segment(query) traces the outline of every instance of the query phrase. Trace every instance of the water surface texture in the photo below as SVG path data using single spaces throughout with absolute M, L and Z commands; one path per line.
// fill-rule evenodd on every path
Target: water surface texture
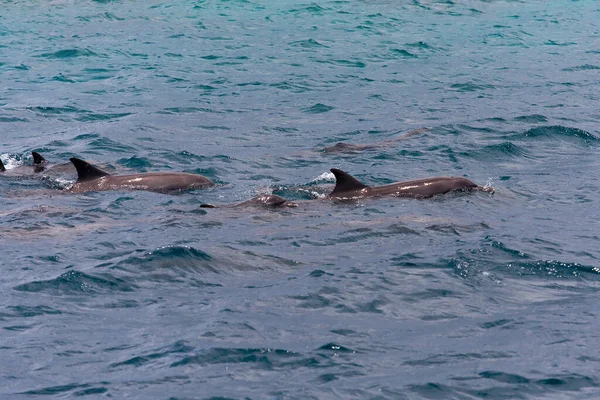
M 14 172 L 32 163 L 31 151 L 39 151 L 51 163 L 63 164 L 72 156 L 90 160 L 111 173 L 182 171 L 207 175 L 217 186 L 177 195 L 141 192 L 60 193 L 76 179 L 72 169 L 26 177 L 0 175 L 0 397 L 8 399 L 76 398 L 183 399 L 592 399 L 600 398 L 599 301 L 600 282 L 600 4 L 595 1 L 468 1 L 264 1 L 0 0 L 0 159 Z M 333 184 L 332 167 L 340 168 L 373 185 L 440 175 L 462 176 L 496 189 L 495 193 L 452 194 L 425 200 L 389 198 L 338 203 L 322 200 Z M 301 204 L 286 210 L 199 208 L 202 203 L 233 204 L 263 193 L 275 193 Z M 328 152 L 321 150 L 339 142 L 369 146 Z

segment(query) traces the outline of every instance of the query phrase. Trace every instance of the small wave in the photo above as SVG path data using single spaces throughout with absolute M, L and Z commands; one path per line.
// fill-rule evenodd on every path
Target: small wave
M 73 295 L 85 293 L 120 292 L 129 292 L 134 291 L 135 287 L 134 285 L 123 280 L 112 276 L 107 276 L 103 277 L 84 273 L 79 271 L 72 270 L 65 273 L 54 279 L 43 281 L 35 281 L 15 286 L 14 290 L 26 292 L 47 292 L 58 295 Z
M 292 46 L 306 48 L 326 48 L 329 46 L 324 45 L 313 39 L 307 39 L 305 40 L 301 40 L 288 43 Z
M 546 122 L 548 121 L 547 117 L 544 116 L 539 114 L 531 114 L 533 115 L 528 115 L 516 117 L 514 119 L 515 121 L 531 123 L 541 123 Z
M 134 255 L 112 266 L 112 268 L 131 270 L 127 267 L 134 267 L 138 272 L 143 271 L 149 272 L 159 270 L 165 270 L 172 271 L 176 269 L 183 271 L 187 270 L 192 271 L 209 270 L 213 272 L 218 272 L 218 269 L 212 267 L 213 257 L 203 251 L 193 247 L 183 246 L 167 246 L 139 255 Z
M 576 66 L 577 67 L 564 68 L 563 71 L 568 72 L 580 71 L 593 70 L 599 70 L 600 68 L 600 67 L 595 65 L 585 64 L 586 65 Z
M 466 82 L 468 83 L 459 83 L 453 84 L 449 87 L 456 90 L 456 91 L 463 92 L 470 92 L 481 91 L 496 88 L 492 85 L 486 84 L 478 84 L 470 82 Z
M 53 59 L 67 59 L 81 57 L 86 57 L 97 56 L 99 55 L 88 49 L 79 49 L 75 48 L 73 49 L 67 49 L 61 50 L 51 53 L 43 53 L 38 56 L 41 57 Z
M 600 267 L 590 266 L 584 265 L 577 263 L 564 262 L 555 260 L 538 260 L 534 261 L 512 262 L 506 266 L 512 270 L 516 270 L 519 276 L 534 276 L 558 278 L 579 277 L 583 274 L 600 274 Z
M 245 364 L 252 364 L 254 368 L 266 370 L 285 368 L 287 370 L 309 366 L 314 367 L 322 363 L 316 357 L 303 357 L 301 354 L 283 349 L 257 348 L 212 348 L 191 356 L 187 356 L 171 364 L 170 368 L 193 365 L 207 365 L 224 364 L 233 365 L 242 363 Z
M 325 113 L 334 109 L 334 107 L 325 105 L 320 103 L 318 103 L 310 107 L 303 109 L 303 112 L 316 114 L 317 113 Z
M 140 157 L 134 156 L 132 157 L 119 159 L 117 162 L 118 164 L 131 169 L 135 169 L 140 170 L 146 168 L 151 168 L 152 164 L 147 157 Z
M 596 142 L 600 140 L 599 138 L 591 133 L 580 129 L 557 125 L 553 126 L 549 126 L 537 127 L 527 130 L 524 134 L 525 137 L 532 138 L 561 138 L 568 139 L 572 138 L 581 140 L 587 143 L 592 142 Z
M 488 160 L 492 159 L 495 160 L 500 160 L 508 158 L 525 157 L 531 157 L 531 154 L 523 147 L 515 144 L 509 141 L 501 143 L 487 146 L 485 146 L 480 154 L 481 157 Z

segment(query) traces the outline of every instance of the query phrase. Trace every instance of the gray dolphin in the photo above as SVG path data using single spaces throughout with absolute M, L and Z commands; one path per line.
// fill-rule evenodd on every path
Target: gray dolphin
M 343 142 L 339 142 L 334 145 L 323 148 L 319 150 L 324 153 L 352 153 L 367 150 L 390 147 L 394 146 L 399 142 L 407 139 L 418 134 L 424 133 L 429 131 L 429 128 L 419 128 L 410 131 L 402 135 L 389 139 L 383 140 L 383 141 L 366 144 L 354 144 Z
M 203 204 L 199 207 L 206 208 L 226 208 L 249 207 L 280 208 L 287 207 L 297 207 L 297 203 L 292 202 L 285 199 L 277 195 L 270 194 L 268 195 L 260 195 L 253 198 L 247 201 L 240 203 L 232 205 L 219 206 L 211 204 Z
M 327 197 L 329 199 L 357 199 L 369 197 L 391 196 L 398 197 L 427 198 L 446 193 L 456 191 L 462 191 L 479 190 L 489 192 L 493 192 L 492 188 L 484 188 L 465 178 L 459 177 L 436 177 L 399 182 L 381 186 L 370 186 L 366 185 L 347 173 L 341 170 L 333 168 L 331 171 L 335 176 L 336 180 L 336 185 L 334 189 Z
M 163 193 L 204 188 L 215 185 L 212 181 L 203 175 L 178 172 L 154 172 L 125 175 L 113 175 L 101 170 L 85 161 L 77 158 L 70 158 L 78 173 L 78 180 L 66 191 L 72 193 L 81 193 L 93 191 L 120 190 L 143 190 Z

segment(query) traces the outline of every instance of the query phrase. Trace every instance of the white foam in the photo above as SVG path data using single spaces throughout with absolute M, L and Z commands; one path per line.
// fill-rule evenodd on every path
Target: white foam
M 330 181 L 335 182 L 335 177 L 333 173 L 328 171 L 323 173 L 317 177 L 311 180 L 310 182 Z
M 18 160 L 13 157 L 11 157 L 8 153 L 4 153 L 0 155 L 0 159 L 1 159 L 7 171 L 8 170 L 13 169 L 21 165 L 23 165 L 23 162 Z

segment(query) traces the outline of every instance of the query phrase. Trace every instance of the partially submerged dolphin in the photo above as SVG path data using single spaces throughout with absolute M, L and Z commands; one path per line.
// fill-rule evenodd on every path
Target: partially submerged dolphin
M 297 207 L 297 203 L 292 202 L 285 199 L 277 195 L 270 194 L 268 195 L 260 195 L 253 198 L 247 201 L 233 205 L 229 205 L 219 206 L 211 204 L 203 204 L 199 207 L 206 208 L 226 208 L 249 207 L 278 208 L 293 207 Z
M 77 170 L 78 178 L 74 185 L 66 191 L 72 193 L 81 193 L 93 191 L 122 190 L 143 190 L 163 193 L 204 188 L 215 185 L 210 179 L 201 175 L 179 172 L 155 172 L 141 173 L 126 175 L 113 175 L 101 170 L 85 161 L 78 158 L 70 158 L 70 160 Z
M 407 139 L 415 135 L 429 131 L 429 128 L 418 128 L 396 137 L 378 142 L 367 144 L 355 144 L 343 142 L 339 142 L 334 145 L 322 148 L 320 151 L 324 153 L 352 153 L 366 150 L 390 147 L 396 145 L 396 143 Z
M 489 192 L 493 192 L 493 189 L 479 186 L 473 182 L 465 178 L 459 177 L 436 177 L 399 182 L 381 186 L 370 186 L 366 185 L 347 173 L 341 170 L 333 168 L 331 171 L 335 176 L 336 180 L 336 185 L 333 191 L 326 197 L 329 199 L 339 200 L 346 199 L 357 199 L 371 197 L 389 196 L 398 197 L 427 198 L 455 191 L 464 191 L 477 190 Z

